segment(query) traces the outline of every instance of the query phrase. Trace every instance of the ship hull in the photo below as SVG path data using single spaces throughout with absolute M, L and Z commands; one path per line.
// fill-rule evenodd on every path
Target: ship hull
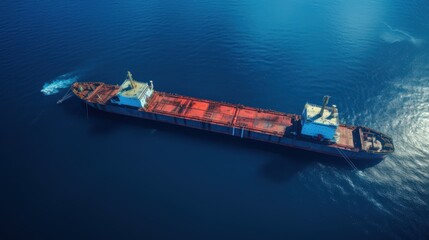
M 343 155 L 351 159 L 358 160 L 374 160 L 384 158 L 386 154 L 382 153 L 373 153 L 351 149 L 338 148 L 337 146 L 309 141 L 303 139 L 296 136 L 276 136 L 259 132 L 252 131 L 248 129 L 222 125 L 220 125 L 213 123 L 191 119 L 188 119 L 175 116 L 170 116 L 158 113 L 143 111 L 137 108 L 122 105 L 108 104 L 99 104 L 90 102 L 86 102 L 89 106 L 102 111 L 145 119 L 193 128 L 202 130 L 230 135 L 240 138 L 246 139 L 250 139 L 284 146 L 333 156 L 338 157 L 344 157 Z

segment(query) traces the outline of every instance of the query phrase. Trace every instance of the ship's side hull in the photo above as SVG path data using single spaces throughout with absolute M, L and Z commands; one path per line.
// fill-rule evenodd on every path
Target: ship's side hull
M 351 159 L 355 159 L 370 160 L 383 158 L 386 154 L 376 153 L 372 153 L 350 149 L 340 149 L 336 146 L 318 143 L 310 141 L 306 141 L 301 138 L 293 136 L 277 136 L 249 130 L 245 128 L 239 128 L 231 126 L 219 125 L 219 124 L 191 119 L 187 119 L 175 116 L 170 116 L 158 113 L 143 111 L 136 108 L 121 105 L 107 104 L 100 104 L 88 102 L 88 105 L 94 108 L 104 111 L 124 115 L 146 119 L 178 125 L 230 135 L 241 138 L 251 139 L 305 150 L 340 157 L 344 154 Z

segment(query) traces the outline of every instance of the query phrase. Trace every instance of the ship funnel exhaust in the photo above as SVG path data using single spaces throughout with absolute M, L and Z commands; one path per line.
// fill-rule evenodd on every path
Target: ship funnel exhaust
M 331 96 L 325 95 L 323 99 L 323 104 L 320 112 L 319 113 L 320 116 L 323 116 L 324 111 L 329 101 L 330 97 Z

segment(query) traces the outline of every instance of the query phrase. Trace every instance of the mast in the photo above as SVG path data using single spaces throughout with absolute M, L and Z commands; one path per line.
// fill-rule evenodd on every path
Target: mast
M 130 71 L 128 71 L 127 74 L 128 79 L 132 88 L 136 87 L 135 86 L 134 79 L 133 81 L 132 75 Z
M 321 109 L 319 113 L 320 116 L 323 116 L 324 111 L 329 101 L 330 97 L 331 96 L 325 95 L 323 99 L 323 104 Z

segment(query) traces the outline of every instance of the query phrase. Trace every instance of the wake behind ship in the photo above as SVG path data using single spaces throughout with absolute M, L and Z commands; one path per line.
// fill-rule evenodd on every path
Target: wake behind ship
M 71 88 L 74 94 L 92 107 L 103 111 L 158 121 L 226 134 L 241 138 L 247 138 L 320 153 L 342 157 L 349 159 L 379 159 L 390 153 L 395 152 L 392 138 L 384 134 L 366 127 L 358 126 L 350 126 L 339 123 L 338 110 L 335 105 L 328 106 L 329 97 L 325 95 L 322 106 L 306 103 L 302 115 L 291 114 L 208 100 L 155 91 L 152 81 L 146 83 L 135 81 L 129 71 L 127 77 L 121 85 L 112 85 L 99 82 L 75 82 Z

